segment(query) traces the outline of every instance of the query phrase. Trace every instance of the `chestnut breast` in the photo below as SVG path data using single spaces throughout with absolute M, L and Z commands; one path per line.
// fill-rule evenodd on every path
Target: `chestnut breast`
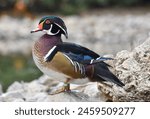
M 50 62 L 46 62 L 43 60 L 45 55 L 46 55 L 51 48 L 59 43 L 63 43 L 62 42 L 61 38 L 56 37 L 54 36 L 50 36 L 44 35 L 36 42 L 35 43 L 33 47 L 33 58 L 35 62 L 35 63 L 40 70 L 45 74 L 49 76 L 64 82 L 65 80 L 66 82 L 66 78 L 80 78 L 83 76 L 79 73 L 81 72 L 75 72 L 73 66 L 69 60 L 63 53 L 59 52 L 56 54 Z

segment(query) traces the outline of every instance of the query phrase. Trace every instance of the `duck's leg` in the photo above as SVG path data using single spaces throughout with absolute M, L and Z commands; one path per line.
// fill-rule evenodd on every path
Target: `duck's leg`
M 64 85 L 62 87 L 49 91 L 49 94 L 52 95 L 58 94 L 63 92 L 67 92 L 71 91 L 70 88 L 70 82 L 69 84 L 70 79 L 67 79 L 65 83 L 64 81 Z
M 66 91 L 71 91 L 70 88 L 70 83 L 66 82 L 64 84 L 64 91 L 65 91 L 68 92 Z

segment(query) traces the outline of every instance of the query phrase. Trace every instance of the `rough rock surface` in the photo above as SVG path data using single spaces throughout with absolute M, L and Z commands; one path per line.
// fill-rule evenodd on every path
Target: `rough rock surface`
M 115 85 L 111 88 L 108 86 L 99 85 L 99 88 L 102 89 L 102 92 L 109 96 L 112 101 L 150 101 L 150 38 L 148 38 L 144 43 L 137 47 L 131 52 L 125 50 L 118 53 L 115 59 L 115 66 L 116 74 L 125 84 L 124 89 L 116 87 Z
M 0 101 L 28 101 L 33 102 L 42 101 L 42 102 L 46 101 L 50 101 L 55 102 L 55 101 L 59 102 L 68 101 L 66 102 L 72 101 L 70 102 L 85 101 L 104 101 L 108 100 L 104 97 L 106 96 L 99 96 L 104 94 L 100 94 L 99 90 L 97 88 L 97 83 L 92 83 L 86 84 L 83 86 L 73 85 L 72 83 L 71 88 L 74 89 L 72 92 L 66 92 L 58 94 L 53 95 L 49 95 L 50 89 L 51 86 L 52 88 L 57 86 L 58 87 L 57 85 L 62 85 L 62 83 L 58 83 L 57 81 L 54 81 L 46 76 L 42 76 L 37 80 L 35 80 L 29 83 L 21 82 L 15 82 L 8 88 L 7 92 L 0 95 Z

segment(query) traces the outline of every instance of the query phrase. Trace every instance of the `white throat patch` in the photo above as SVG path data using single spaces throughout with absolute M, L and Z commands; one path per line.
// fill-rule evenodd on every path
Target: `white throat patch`
M 52 33 L 53 23 L 52 25 L 51 23 L 50 28 L 49 30 L 43 30 L 49 35 L 57 35 L 60 31 L 59 29 L 56 33 Z

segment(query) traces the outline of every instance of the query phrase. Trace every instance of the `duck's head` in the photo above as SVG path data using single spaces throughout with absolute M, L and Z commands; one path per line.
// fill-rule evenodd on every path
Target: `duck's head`
M 39 23 L 37 29 L 31 31 L 31 33 L 34 33 L 40 31 L 45 31 L 48 35 L 52 35 L 61 36 L 61 34 L 64 34 L 67 39 L 68 37 L 68 35 L 66 26 L 64 22 L 61 18 L 54 16 L 46 16 L 42 18 Z

